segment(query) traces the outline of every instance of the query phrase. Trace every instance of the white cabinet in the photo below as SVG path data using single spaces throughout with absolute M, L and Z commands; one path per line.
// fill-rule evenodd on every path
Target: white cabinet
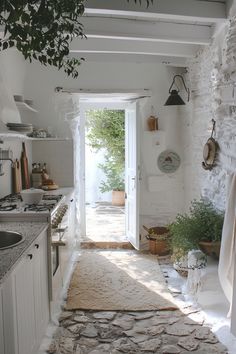
M 71 263 L 70 262 L 70 258 L 71 258 L 76 246 L 75 231 L 75 205 L 74 196 L 72 195 L 68 198 L 66 202 L 68 206 L 68 209 L 66 217 L 65 223 L 68 227 L 63 237 L 63 242 L 65 242 L 65 246 L 61 246 L 60 249 L 60 265 L 63 285 L 66 285 L 65 284 L 67 280 L 69 267 Z
M 5 354 L 35 354 L 37 351 L 46 328 L 49 318 L 48 274 L 47 265 L 47 231 L 41 233 L 34 243 L 28 250 L 26 255 L 20 262 L 4 284 L 3 285 L 4 336 L 5 340 Z
M 0 286 L 0 353 L 4 354 L 5 353 L 4 344 L 3 325 L 3 311 L 2 294 L 2 290 Z
M 29 252 L 33 252 L 20 262 L 20 263 L 12 276 L 16 304 L 15 309 L 17 334 L 18 340 L 18 350 L 19 354 L 30 354 L 36 352 L 36 337 L 35 314 L 34 293 L 34 289 L 33 285 L 34 281 L 34 269 L 33 265 L 34 259 L 34 250 L 30 249 Z M 33 257 L 31 260 L 31 256 Z

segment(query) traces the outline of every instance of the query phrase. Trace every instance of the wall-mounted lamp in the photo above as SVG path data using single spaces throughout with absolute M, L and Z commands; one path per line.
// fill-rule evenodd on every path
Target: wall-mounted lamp
M 185 105 L 185 103 L 178 93 L 179 93 L 179 89 L 175 82 L 175 79 L 178 77 L 182 80 L 183 84 L 184 87 L 188 95 L 188 97 L 187 101 L 189 101 L 190 93 L 190 92 L 189 88 L 187 88 L 184 80 L 182 76 L 180 75 L 175 75 L 173 79 L 172 83 L 169 89 L 170 96 L 168 98 L 165 104 L 164 104 L 165 106 L 174 105 Z M 174 84 L 175 84 L 178 90 L 174 89 L 172 91 L 172 88 Z

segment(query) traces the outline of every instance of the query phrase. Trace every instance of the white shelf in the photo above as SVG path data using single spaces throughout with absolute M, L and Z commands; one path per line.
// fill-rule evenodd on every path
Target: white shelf
M 70 141 L 73 139 L 69 138 L 60 138 L 58 137 L 59 138 L 54 137 L 56 138 L 51 137 L 45 138 L 37 138 L 29 137 L 27 138 L 33 141 Z
M 0 140 L 6 141 L 9 140 L 22 140 L 39 141 L 70 141 L 73 139 L 67 138 L 55 138 L 51 137 L 45 138 L 36 138 L 27 136 L 27 135 L 16 132 L 13 132 L 10 131 L 6 132 L 0 132 Z
M 39 112 L 32 107 L 24 102 L 15 101 L 17 107 L 22 110 L 31 111 L 36 113 Z
M 7 132 L 0 132 L 0 140 L 4 140 L 2 141 L 9 140 L 30 140 L 30 136 L 29 138 L 27 135 L 15 132 L 10 132 L 11 131 Z

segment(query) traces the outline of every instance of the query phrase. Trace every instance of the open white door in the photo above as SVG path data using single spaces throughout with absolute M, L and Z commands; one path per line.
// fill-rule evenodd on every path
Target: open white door
M 130 243 L 137 249 L 140 247 L 139 228 L 139 167 L 138 169 L 139 164 L 138 157 L 139 159 L 139 152 L 138 125 L 136 116 L 136 103 L 131 103 L 125 111 L 126 113 L 125 119 L 126 123 L 126 134 L 125 149 L 126 153 L 125 160 L 125 177 L 126 199 L 126 203 L 125 207 L 126 213 L 126 235 Z
M 86 113 L 85 109 L 81 103 L 80 114 L 80 123 L 79 132 L 80 136 L 79 157 L 79 167 L 78 171 L 79 175 L 79 199 L 80 219 L 80 233 L 82 237 L 87 235 L 86 234 L 86 208 L 85 181 L 85 127 Z

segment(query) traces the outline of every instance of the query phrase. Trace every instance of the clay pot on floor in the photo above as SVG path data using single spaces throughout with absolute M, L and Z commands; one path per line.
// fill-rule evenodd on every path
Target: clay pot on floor
M 126 192 L 122 191 L 113 190 L 112 193 L 112 205 L 115 206 L 124 206 L 125 204 L 125 193 Z
M 221 243 L 220 241 L 213 242 L 207 241 L 200 241 L 199 243 L 199 247 L 202 252 L 208 256 L 210 256 L 216 259 L 219 259 Z

